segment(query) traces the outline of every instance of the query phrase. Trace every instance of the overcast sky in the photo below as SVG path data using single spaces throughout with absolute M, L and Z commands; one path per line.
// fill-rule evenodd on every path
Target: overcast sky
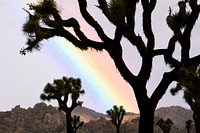
M 43 88 L 46 83 L 51 81 L 56 78 L 60 78 L 64 75 L 61 71 L 57 70 L 61 64 L 58 60 L 56 64 L 47 65 L 54 60 L 49 57 L 48 45 L 44 45 L 40 52 L 36 51 L 25 56 L 20 55 L 19 52 L 20 49 L 25 46 L 26 38 L 22 33 L 21 28 L 27 17 L 27 14 L 22 9 L 29 2 L 33 2 L 35 0 L 1 0 L 0 3 L 0 110 L 3 111 L 9 110 L 15 106 L 20 104 L 23 108 L 31 107 L 38 102 L 40 102 L 39 96 L 41 93 Z M 166 17 L 168 14 L 169 5 L 174 9 L 178 6 L 177 5 L 175 0 L 158 0 L 158 7 L 155 9 L 152 22 L 154 27 L 153 28 L 156 34 L 156 48 L 165 48 L 170 36 L 171 38 L 172 33 L 167 26 L 165 22 Z M 133 57 L 132 53 L 134 49 L 128 46 L 128 40 L 122 41 L 126 44 L 123 45 L 124 53 L 124 57 L 129 68 L 134 71 L 138 71 L 140 61 L 137 54 Z M 149 88 L 154 88 L 157 84 L 162 76 L 164 70 L 169 70 L 168 66 L 164 67 L 159 67 L 165 62 L 159 57 L 155 59 L 154 65 L 153 74 L 150 79 L 148 84 Z M 104 19 L 104 17 L 99 15 L 100 12 L 95 5 L 97 5 L 95 0 L 87 0 L 90 1 L 88 6 L 90 11 L 92 11 L 92 15 L 96 17 L 103 26 L 108 35 L 112 36 L 113 31 L 111 30 L 113 26 Z M 168 91 L 163 98 L 159 103 L 159 107 L 161 106 L 180 105 L 188 108 L 181 95 L 175 97 L 171 96 Z M 197 55 L 200 51 L 200 45 L 197 44 L 200 42 L 199 34 L 199 30 L 200 26 L 198 21 L 193 32 L 192 37 L 192 42 L 194 46 L 191 50 L 192 55 Z M 72 4 L 76 10 L 77 8 L 77 2 L 66 0 L 58 0 L 58 4 L 62 10 L 62 16 L 69 15 L 68 9 L 63 9 L 69 4 L 71 5 L 70 11 L 74 14 L 78 14 L 79 12 L 73 9 Z M 101 112 L 107 109 L 96 107 L 88 103 L 89 104 L 84 105 L 95 110 Z M 140 23 L 142 22 L 137 20 L 137 27 L 136 32 L 142 35 Z M 140 9 L 137 13 L 137 18 L 140 18 L 141 14 Z M 177 50 L 175 56 L 179 57 L 179 50 Z M 91 30 L 91 32 L 86 31 L 90 34 L 95 32 Z M 44 44 L 52 43 L 54 42 L 44 42 Z M 149 90 L 149 94 L 151 94 L 152 90 Z M 81 19 L 80 15 L 76 17 Z M 137 111 L 136 109 L 131 111 Z M 57 104 L 53 103 L 55 105 Z

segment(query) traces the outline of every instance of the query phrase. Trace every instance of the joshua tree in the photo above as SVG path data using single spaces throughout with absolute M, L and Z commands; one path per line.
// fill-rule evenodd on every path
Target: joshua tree
M 189 105 L 193 112 L 193 117 L 196 130 L 196 133 L 199 133 L 200 131 L 200 67 L 190 66 L 192 67 L 186 67 L 181 69 L 179 73 L 179 77 L 180 79 L 175 88 L 171 89 L 172 96 L 173 95 L 175 95 L 178 91 L 183 90 L 184 92 L 183 98 L 185 99 L 185 100 Z
M 82 121 L 80 121 L 80 116 L 74 115 L 72 119 L 72 127 L 73 133 L 76 133 L 78 128 L 79 128 L 84 125 L 84 122 Z
M 123 118 L 125 114 L 125 109 L 123 109 L 123 106 L 120 106 L 119 108 L 115 105 L 114 104 L 113 109 L 107 110 L 107 114 L 110 116 L 111 120 L 111 122 L 115 125 L 117 132 L 118 133 L 120 133 L 120 126 L 122 122 Z
M 79 101 L 77 101 L 80 95 L 80 94 L 84 94 L 84 90 L 81 89 L 81 81 L 78 77 L 77 79 L 70 77 L 71 78 L 63 77 L 62 79 L 58 79 L 54 80 L 52 84 L 51 83 L 47 83 L 47 84 L 44 88 L 44 93 L 41 94 L 40 98 L 43 100 L 48 100 L 48 101 L 56 99 L 58 102 L 59 108 L 57 109 L 64 111 L 66 115 L 66 121 L 67 129 L 67 133 L 73 133 L 73 129 L 72 124 L 72 118 L 71 114 L 74 108 L 75 108 L 82 105 L 83 102 Z M 70 95 L 71 97 L 71 106 L 68 106 L 69 98 Z
M 54 0 L 41 0 L 36 4 L 29 4 L 29 8 L 30 12 L 26 10 L 29 14 L 29 18 L 23 26 L 23 32 L 28 36 L 27 47 L 20 50 L 21 54 L 25 54 L 35 49 L 40 49 L 41 45 L 40 44 L 42 40 L 51 38 L 56 36 L 63 37 L 72 43 L 73 45 L 82 50 L 87 50 L 90 48 L 100 51 L 105 50 L 109 54 L 118 70 L 123 78 L 133 89 L 140 113 L 139 133 L 153 133 L 154 117 L 154 113 L 158 103 L 167 90 L 169 85 L 174 81 L 178 81 L 177 74 L 180 69 L 185 66 L 198 65 L 200 62 L 200 54 L 190 58 L 190 48 L 192 44 L 190 39 L 193 28 L 198 18 L 200 10 L 200 6 L 197 0 L 182 0 L 178 3 L 179 11 L 174 14 L 170 13 L 167 20 L 169 26 L 173 32 L 171 37 L 166 41 L 167 47 L 159 49 L 156 45 L 156 39 L 152 23 L 152 14 L 157 4 L 157 0 L 98 0 L 98 5 L 96 5 L 97 9 L 101 10 L 103 15 L 114 25 L 114 37 L 112 38 L 107 35 L 102 27 L 95 18 L 91 15 L 87 9 L 87 0 L 77 0 L 81 15 L 85 20 L 96 32 L 100 39 L 98 41 L 88 38 L 86 34 L 81 30 L 80 25 L 77 19 L 73 17 L 65 20 L 62 17 Z M 160 81 L 154 89 L 152 95 L 148 94 L 148 88 L 147 84 L 152 73 L 153 63 L 154 59 L 159 56 L 164 58 L 166 62 L 171 66 L 171 70 L 163 73 L 163 75 Z M 122 38 L 126 38 L 131 46 L 135 46 L 141 58 L 141 67 L 137 73 L 131 72 L 123 59 L 123 51 L 122 47 L 123 43 Z M 135 14 L 139 3 L 142 8 L 142 22 L 141 24 L 143 28 L 144 37 L 136 33 L 135 26 L 135 19 L 140 19 Z M 173 57 L 173 52 L 174 54 L 176 44 L 180 44 L 181 52 L 179 60 Z M 68 28 L 73 28 L 73 32 L 72 34 Z M 191 11 L 190 12 L 186 12 L 186 8 Z
M 187 131 L 187 133 L 190 133 L 191 126 L 192 122 L 192 120 L 187 120 L 186 123 L 185 127 Z
M 172 120 L 168 118 L 166 121 L 161 118 L 157 123 L 158 126 L 162 129 L 163 133 L 170 133 L 171 127 L 173 124 Z

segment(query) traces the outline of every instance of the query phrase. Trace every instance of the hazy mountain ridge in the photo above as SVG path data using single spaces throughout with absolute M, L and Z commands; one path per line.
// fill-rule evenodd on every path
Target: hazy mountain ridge
M 65 114 L 62 112 L 57 110 L 57 108 L 50 105 L 48 106 L 44 103 L 38 103 L 32 108 L 24 109 L 19 106 L 17 106 L 10 111 L 4 112 L 0 112 L 0 132 L 11 133 L 36 133 L 40 132 L 41 133 L 65 133 Z M 79 115 L 83 121 L 85 121 L 84 126 L 79 129 L 77 133 L 116 133 L 115 128 L 111 122 L 107 119 L 109 119 L 106 114 L 99 113 L 85 107 L 77 108 L 73 111 L 73 114 Z M 174 106 L 170 107 L 161 108 L 157 109 L 155 115 L 155 123 L 160 118 L 165 118 L 163 119 L 170 118 L 174 123 L 171 133 L 183 133 L 185 130 L 185 121 L 192 118 L 192 111 L 183 108 L 179 106 Z M 127 113 L 127 114 L 124 118 L 123 124 L 121 126 L 121 133 L 128 133 L 133 132 L 133 133 L 137 132 L 139 118 L 138 114 L 131 113 Z M 155 126 L 155 133 L 162 133 L 158 126 Z

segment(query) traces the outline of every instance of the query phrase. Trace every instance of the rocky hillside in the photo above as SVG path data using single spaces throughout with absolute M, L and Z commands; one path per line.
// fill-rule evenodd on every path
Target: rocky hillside
M 14 108 L 10 111 L 4 112 L 0 112 L 0 133 L 65 133 L 66 128 L 65 125 L 65 114 L 57 110 L 57 108 L 52 106 L 48 106 L 44 103 L 37 103 L 33 108 L 23 109 L 19 105 Z M 79 129 L 77 133 L 116 133 L 115 127 L 113 125 L 109 120 L 109 118 L 104 114 L 98 113 L 90 109 L 83 107 L 77 108 L 73 111 L 73 114 L 81 116 L 81 119 L 85 122 L 84 126 Z M 181 133 L 185 132 L 185 121 L 192 118 L 192 111 L 176 106 L 172 107 L 161 108 L 156 111 L 155 118 L 155 122 L 161 118 L 165 119 L 170 118 L 174 123 L 171 133 Z M 139 114 L 127 113 L 121 126 L 121 133 L 131 133 L 129 132 L 136 133 L 138 129 Z M 162 133 L 158 126 L 155 126 L 155 133 Z
M 75 108 L 73 112 L 73 115 L 76 115 L 81 116 L 82 121 L 87 122 L 91 121 L 92 120 L 96 120 L 101 117 L 105 117 L 107 116 L 101 113 L 98 113 L 93 110 L 89 109 L 85 107 L 77 107 L 79 108 Z
M 160 117 L 164 119 L 170 118 L 176 126 L 178 128 L 183 128 L 185 127 L 185 123 L 184 122 L 190 119 L 192 119 L 192 114 L 193 114 L 191 110 L 183 108 L 184 107 L 176 106 L 173 106 L 169 107 L 163 107 L 156 110 L 156 113 L 157 117 Z
M 193 114 L 191 110 L 183 108 L 184 107 L 176 106 L 173 106 L 169 107 L 162 107 L 156 110 L 155 117 L 155 118 L 162 118 L 166 120 L 168 118 L 172 120 L 173 121 L 173 125 L 174 125 L 172 129 L 172 131 L 176 131 L 177 129 L 180 133 L 184 133 L 185 131 L 185 122 L 190 119 L 193 120 L 192 115 Z M 195 132 L 194 125 L 192 125 L 191 133 Z M 158 119 L 154 119 L 156 120 Z

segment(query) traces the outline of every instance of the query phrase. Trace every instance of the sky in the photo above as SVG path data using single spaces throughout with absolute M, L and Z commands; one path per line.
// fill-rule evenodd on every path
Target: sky
M 26 12 L 22 8 L 28 9 L 26 4 L 37 0 L 1 0 L 0 3 L 0 111 L 9 111 L 17 105 L 19 105 L 24 108 L 33 107 L 36 103 L 41 102 L 40 95 L 43 91 L 44 86 L 48 83 L 52 83 L 54 79 L 59 79 L 65 76 L 69 77 L 80 78 L 82 82 L 82 87 L 86 93 L 79 98 L 83 102 L 83 106 L 87 107 L 101 113 L 104 113 L 114 105 L 123 105 L 126 111 L 138 113 L 138 109 L 134 94 L 132 89 L 127 82 L 123 80 L 110 57 L 105 51 L 99 52 L 90 49 L 87 51 L 82 51 L 76 48 L 69 42 L 63 38 L 56 37 L 48 40 L 42 41 L 42 47 L 40 51 L 34 51 L 25 56 L 18 54 L 21 48 L 25 47 L 26 37 L 22 32 L 22 27 L 28 16 Z M 172 33 L 167 26 L 165 20 L 168 13 L 169 5 L 174 11 L 177 7 L 177 2 L 173 0 L 169 0 L 167 1 L 158 1 L 158 5 L 153 14 L 152 24 L 156 37 L 156 48 L 166 48 L 168 40 L 172 35 Z M 68 0 L 56 0 L 60 11 L 63 18 L 67 19 L 73 16 L 80 22 L 81 28 L 89 38 L 97 40 L 99 39 L 95 32 L 84 20 L 80 15 L 77 2 Z M 141 60 L 135 48 L 130 46 L 129 42 L 125 39 L 123 39 L 123 57 L 130 70 L 136 75 L 140 67 Z M 170 69 L 163 61 L 162 57 L 157 57 L 154 61 L 152 73 L 148 85 L 148 94 L 150 95 L 159 82 L 164 71 L 169 71 Z M 89 10 L 94 18 L 101 24 L 108 36 L 113 37 L 114 27 L 111 23 L 108 22 L 101 12 L 95 5 L 97 5 L 97 0 L 89 0 L 88 5 Z M 182 98 L 182 92 L 175 96 L 171 96 L 169 89 L 160 101 L 158 107 L 177 105 L 189 108 Z M 192 42 L 194 46 L 191 50 L 191 56 L 197 55 L 200 51 L 200 47 L 198 43 L 200 40 L 198 30 L 200 26 L 198 21 L 192 34 Z M 141 11 L 139 7 L 136 16 L 136 32 L 143 36 L 141 24 Z M 180 50 L 178 46 L 174 56 L 179 58 Z M 57 101 L 45 102 L 56 106 L 57 106 Z M 174 82 L 169 88 L 175 86 Z

